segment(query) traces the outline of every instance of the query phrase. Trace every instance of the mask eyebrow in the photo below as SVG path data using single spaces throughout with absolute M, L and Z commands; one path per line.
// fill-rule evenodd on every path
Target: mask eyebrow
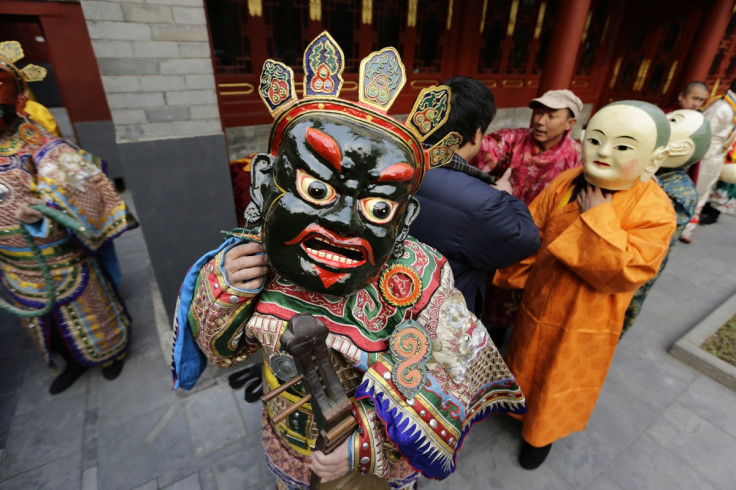
M 340 149 L 336 140 L 330 136 L 314 128 L 306 128 L 306 141 L 317 153 L 340 172 L 341 170 L 341 162 L 342 158 Z
M 415 169 L 406 163 L 399 163 L 391 166 L 382 171 L 378 177 L 377 182 L 407 182 L 413 180 Z

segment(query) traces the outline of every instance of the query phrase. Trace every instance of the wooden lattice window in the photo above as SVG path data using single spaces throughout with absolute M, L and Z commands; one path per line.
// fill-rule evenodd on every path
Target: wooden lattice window
M 537 75 L 541 73 L 546 53 L 543 48 L 548 45 L 548 36 L 552 29 L 552 15 L 557 2 L 544 0 L 486 0 L 483 6 L 484 14 L 480 41 L 481 45 L 478 67 L 478 74 L 521 75 Z
M 590 77 L 593 73 L 594 61 L 601 50 L 602 46 L 610 37 L 609 26 L 610 28 L 609 3 L 607 0 L 602 0 L 598 1 L 594 0 L 592 3 L 586 19 L 577 60 L 575 72 L 575 77 Z
M 413 73 L 439 73 L 441 69 L 443 38 L 446 31 L 446 21 L 450 4 L 447 0 L 418 1 L 415 48 L 415 54 L 413 62 Z
M 347 0 L 322 0 L 322 21 L 324 29 L 331 34 L 343 51 L 345 59 L 345 73 L 358 73 L 361 60 L 358 35 L 361 18 L 361 3 Z M 312 40 L 310 39 L 305 42 L 305 47 Z
M 309 19 L 309 9 L 308 0 L 262 0 L 263 14 L 266 36 L 265 40 L 258 40 L 257 42 L 266 42 L 266 57 L 277 60 L 289 65 L 297 74 L 302 74 L 302 59 L 304 48 L 311 39 L 307 40 L 307 27 Z
M 668 99 L 677 88 L 673 86 L 673 80 L 677 80 L 682 67 L 682 60 L 686 57 L 692 40 L 698 25 L 689 18 L 681 15 L 677 10 L 663 10 L 664 2 L 643 5 L 636 18 L 627 18 L 615 49 L 613 79 L 610 83 L 609 99 L 614 100 L 625 98 L 641 99 L 655 103 Z
M 250 48 L 250 40 L 247 34 L 249 17 L 247 3 L 242 0 L 207 0 L 206 5 L 214 55 L 215 69 L 217 74 L 248 74 L 253 73 L 253 66 Z
M 388 47 L 395 47 L 399 52 L 403 52 L 403 39 L 405 32 L 407 21 L 407 3 L 388 0 L 377 0 L 373 2 L 372 20 L 372 41 L 370 51 L 376 51 Z

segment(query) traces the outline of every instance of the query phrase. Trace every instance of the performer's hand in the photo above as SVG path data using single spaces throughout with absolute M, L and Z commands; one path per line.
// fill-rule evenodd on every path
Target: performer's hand
M 226 272 L 228 282 L 232 285 L 241 288 L 255 290 L 262 286 L 268 266 L 268 259 L 261 244 L 251 242 L 239 245 L 229 250 L 225 255 L 223 265 Z
M 348 452 L 347 445 L 350 438 L 348 438 L 330 454 L 325 454 L 321 451 L 315 451 L 311 453 L 312 469 L 317 475 L 321 477 L 322 482 L 326 482 L 337 479 L 349 471 L 348 458 Z
M 508 168 L 504 173 L 501 178 L 496 181 L 495 186 L 498 190 L 506 192 L 513 195 L 513 188 L 510 182 L 510 176 L 512 172 L 512 168 Z
M 15 218 L 27 224 L 31 224 L 43 219 L 44 215 L 40 212 L 31 208 L 30 209 L 30 205 L 40 204 L 44 206 L 45 202 L 39 199 L 35 198 L 31 198 L 25 203 L 20 204 L 18 208 L 15 213 Z
M 611 202 L 613 197 L 612 193 L 602 191 L 600 187 L 594 186 L 588 186 L 581 190 L 577 198 L 581 213 L 583 213 L 594 207 L 607 202 Z

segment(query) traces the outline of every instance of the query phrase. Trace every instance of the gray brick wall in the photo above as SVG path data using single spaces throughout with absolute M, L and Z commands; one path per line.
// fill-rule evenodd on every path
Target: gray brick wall
M 216 95 L 203 0 L 80 0 L 112 114 L 118 143 L 153 139 L 197 136 L 222 133 Z
M 253 153 L 265 153 L 268 149 L 268 140 L 271 127 L 270 123 L 261 125 L 256 125 L 226 128 L 226 134 L 228 142 L 229 156 L 231 161 L 246 157 Z

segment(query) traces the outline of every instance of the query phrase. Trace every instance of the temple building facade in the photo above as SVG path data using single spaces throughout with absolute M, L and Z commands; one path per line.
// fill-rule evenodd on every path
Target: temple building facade
M 45 65 L 53 75 L 33 95 L 57 116 L 65 136 L 108 161 L 108 173 L 127 190 L 140 221 L 156 281 L 167 313 L 171 317 L 179 284 L 189 266 L 203 252 L 218 244 L 221 230 L 230 229 L 238 223 L 232 169 L 247 170 L 246 156 L 266 149 L 271 117 L 256 91 L 263 62 L 270 57 L 288 64 L 300 77 L 304 47 L 321 32 L 327 29 L 342 48 L 347 63 L 343 97 L 356 92 L 359 61 L 369 53 L 391 45 L 399 51 L 408 75 L 407 84 L 390 112 L 398 117 L 407 113 L 420 90 L 459 74 L 481 79 L 493 92 L 500 112 L 490 128 L 527 126 L 529 121 L 528 101 L 549 89 L 571 88 L 583 101 L 586 109 L 578 122 L 578 130 L 594 110 L 614 100 L 639 99 L 664 107 L 672 105 L 687 82 L 706 81 L 712 98 L 724 92 L 736 74 L 736 0 L 646 0 L 400 0 L 92 0 L 70 1 L 0 0 L 0 40 L 20 40 L 26 53 L 23 62 Z

